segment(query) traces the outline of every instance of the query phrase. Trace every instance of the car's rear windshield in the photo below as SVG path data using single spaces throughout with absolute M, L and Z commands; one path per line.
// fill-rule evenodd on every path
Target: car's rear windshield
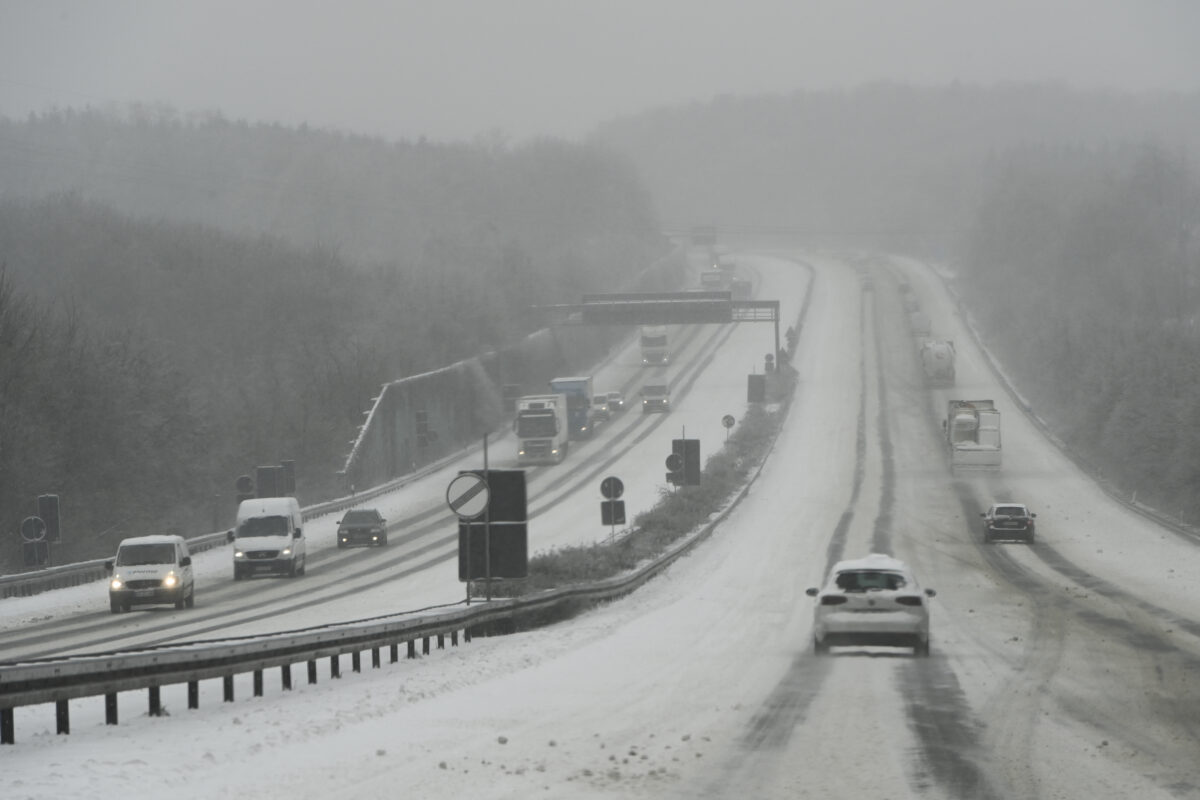
M 905 586 L 907 582 L 901 573 L 874 570 L 870 571 L 851 570 L 839 573 L 835 581 L 838 588 L 847 592 L 855 592 L 873 590 L 896 590 Z
M 266 517 L 253 517 L 245 520 L 238 525 L 237 532 L 237 537 L 276 536 L 287 536 L 290 532 L 287 518 L 282 516 L 268 516 Z
M 117 566 L 126 566 L 160 564 L 173 564 L 175 560 L 175 545 L 168 543 L 158 543 L 154 544 L 136 544 L 124 545 L 120 547 L 115 562 Z
M 1025 508 L 1021 506 L 1002 506 L 997 508 L 995 513 L 999 516 L 1025 516 L 1026 512 Z
M 379 518 L 378 512 L 371 510 L 361 510 L 357 511 L 351 511 L 347 513 L 343 519 L 343 524 L 367 524 L 377 522 Z

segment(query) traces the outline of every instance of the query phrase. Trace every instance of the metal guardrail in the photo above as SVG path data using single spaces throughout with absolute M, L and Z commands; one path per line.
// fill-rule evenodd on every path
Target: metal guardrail
M 140 650 L 52 658 L 0 664 L 0 744 L 15 744 L 14 708 L 55 703 L 57 732 L 66 735 L 70 729 L 68 700 L 105 695 L 107 723 L 118 724 L 117 692 L 148 689 L 151 716 L 161 715 L 159 693 L 161 686 L 188 683 L 188 708 L 198 708 L 198 681 L 219 678 L 224 680 L 224 700 L 233 701 L 233 676 L 253 672 L 255 696 L 262 694 L 262 670 L 280 667 L 283 689 L 291 689 L 291 665 L 306 662 L 309 683 L 316 683 L 317 659 L 330 658 L 331 676 L 340 675 L 339 657 L 350 654 L 355 672 L 360 668 L 360 653 L 371 650 L 373 667 L 381 666 L 380 649 L 389 647 L 391 663 L 399 660 L 399 645 L 406 644 L 408 658 L 416 658 L 416 641 L 423 641 L 422 653 L 430 654 L 430 639 L 436 636 L 440 650 L 447 635 L 456 646 L 460 630 L 469 643 L 473 632 L 487 632 L 491 624 L 503 630 L 515 629 L 522 619 L 559 618 L 582 606 L 617 599 L 640 587 L 710 535 L 747 494 L 765 464 L 765 459 L 731 502 L 707 524 L 657 558 L 628 573 L 605 580 L 553 589 L 531 597 L 493 600 L 451 611 L 400 618 L 393 616 L 270 635 L 221 640 L 188 642 Z

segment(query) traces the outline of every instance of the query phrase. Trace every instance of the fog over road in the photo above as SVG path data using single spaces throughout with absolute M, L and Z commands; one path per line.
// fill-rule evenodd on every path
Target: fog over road
M 813 294 L 794 363 L 801 379 L 788 419 L 758 481 L 711 538 L 633 596 L 550 627 L 504 637 L 484 638 L 420 659 L 252 699 L 240 682 L 236 704 L 221 704 L 219 685 L 203 685 L 200 710 L 186 712 L 182 686 L 162 690 L 171 719 L 148 719 L 141 696 L 122 695 L 122 724 L 106 728 L 101 699 L 72 702 L 72 735 L 54 736 L 52 708 L 18 710 L 16 746 L 0 751 L 8 797 L 56 797 L 77 794 L 213 796 L 233 790 L 252 797 L 675 797 L 1200 798 L 1196 745 L 1200 713 L 1200 619 L 1191 578 L 1200 572 L 1200 547 L 1111 499 L 1051 443 L 998 381 L 931 269 L 913 261 L 846 254 L 771 254 L 738 256 L 758 280 L 758 297 L 782 299 L 784 320 L 795 319 L 806 291 Z M 641 503 L 650 502 L 671 440 L 682 426 L 716 448 L 721 415 L 745 412 L 745 376 L 770 345 L 765 325 L 698 331 L 682 364 L 695 383 L 659 427 L 625 450 L 601 438 L 578 449 L 564 465 L 535 472 L 530 485 L 548 486 L 556 472 L 619 452 L 615 462 L 559 484 L 566 500 L 539 517 L 532 549 L 599 538 L 596 487 L 602 474 L 619 474 Z M 291 581 L 231 583 L 226 550 L 200 555 L 197 609 L 219 609 L 238 633 L 301 619 L 319 622 L 461 598 L 450 559 L 407 573 L 421 558 L 403 542 L 380 551 L 336 552 L 329 530 L 313 527 L 317 556 L 302 586 L 313 600 L 348 584 L 355 592 L 263 619 L 237 619 L 248 596 L 283 607 L 302 602 Z M 907 650 L 836 648 L 826 657 L 812 653 L 809 587 L 818 585 L 833 560 L 886 551 L 910 563 L 925 586 L 932 587 L 932 657 L 917 660 Z M 82 645 L 117 631 L 107 648 L 191 611 L 108 616 L 102 586 L 0 602 L 0 621 L 6 641 L 41 629 Z M 951 475 L 940 444 L 940 415 L 950 397 L 995 400 L 1003 415 L 1004 466 L 997 474 Z M 937 334 L 956 341 L 957 386 L 931 390 L 924 382 L 902 300 L 900 281 L 909 283 Z M 996 499 L 1028 503 L 1038 514 L 1038 542 L 983 544 L 977 513 Z M 415 485 L 387 512 L 394 520 L 439 497 L 454 466 Z M 637 380 L 630 350 L 605 365 L 605 389 Z M 608 436 L 651 423 L 634 410 L 615 423 Z M 51 647 L 45 640 L 23 644 L 31 654 Z

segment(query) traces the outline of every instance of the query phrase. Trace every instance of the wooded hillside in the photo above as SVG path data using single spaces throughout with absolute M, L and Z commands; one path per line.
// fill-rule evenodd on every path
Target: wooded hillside
M 1190 423 L 1200 417 L 1200 184 L 1188 158 L 1146 145 L 1108 148 L 1030 147 L 1006 153 L 989 164 L 987 190 L 964 250 L 962 292 L 1007 368 L 1037 410 L 1102 474 L 1143 501 L 1195 522 L 1200 520 L 1200 432 Z
M 626 163 L 598 149 L 548 140 L 513 149 L 490 145 L 393 145 L 308 131 L 207 122 L 120 120 L 88 112 L 5 124 L 0 149 L 0 266 L 0 538 L 11 543 L 39 493 L 59 493 L 73 535 L 55 561 L 106 555 L 121 536 L 176 531 L 191 536 L 228 522 L 234 478 L 256 466 L 294 458 L 306 502 L 334 495 L 337 470 L 380 383 L 443 365 L 522 336 L 544 324 L 530 306 L 578 300 L 580 292 L 618 289 L 662 253 L 662 241 L 645 193 Z M 0 547 L 0 570 L 20 554 L 12 544 Z M 13 146 L 13 138 L 38 143 L 34 150 Z M 271 234 L 234 234 L 261 226 Z

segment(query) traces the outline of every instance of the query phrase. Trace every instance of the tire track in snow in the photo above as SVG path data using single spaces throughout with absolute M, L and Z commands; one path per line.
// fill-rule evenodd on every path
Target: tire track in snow
M 916 759 L 919 765 L 912 773 L 913 788 L 923 793 L 933 789 L 954 798 L 968 797 L 988 800 L 1012 797 L 1012 793 L 999 791 L 981 764 L 987 763 L 978 736 L 979 725 L 949 661 L 935 654 L 928 658 L 917 658 L 900 661 L 894 677 L 899 694 L 904 698 L 909 726 L 917 741 Z M 882 472 L 880 505 L 874 528 L 873 545 L 875 552 L 892 553 L 896 477 L 893 442 L 889 420 L 891 409 L 886 377 L 883 334 L 884 329 L 903 329 L 909 340 L 906 320 L 900 320 L 887 325 L 881 318 L 883 311 L 876 303 L 873 348 L 877 355 L 878 429 Z M 889 268 L 886 272 L 898 296 L 899 288 L 895 274 Z M 1031 800 L 1035 795 L 1021 794 Z

